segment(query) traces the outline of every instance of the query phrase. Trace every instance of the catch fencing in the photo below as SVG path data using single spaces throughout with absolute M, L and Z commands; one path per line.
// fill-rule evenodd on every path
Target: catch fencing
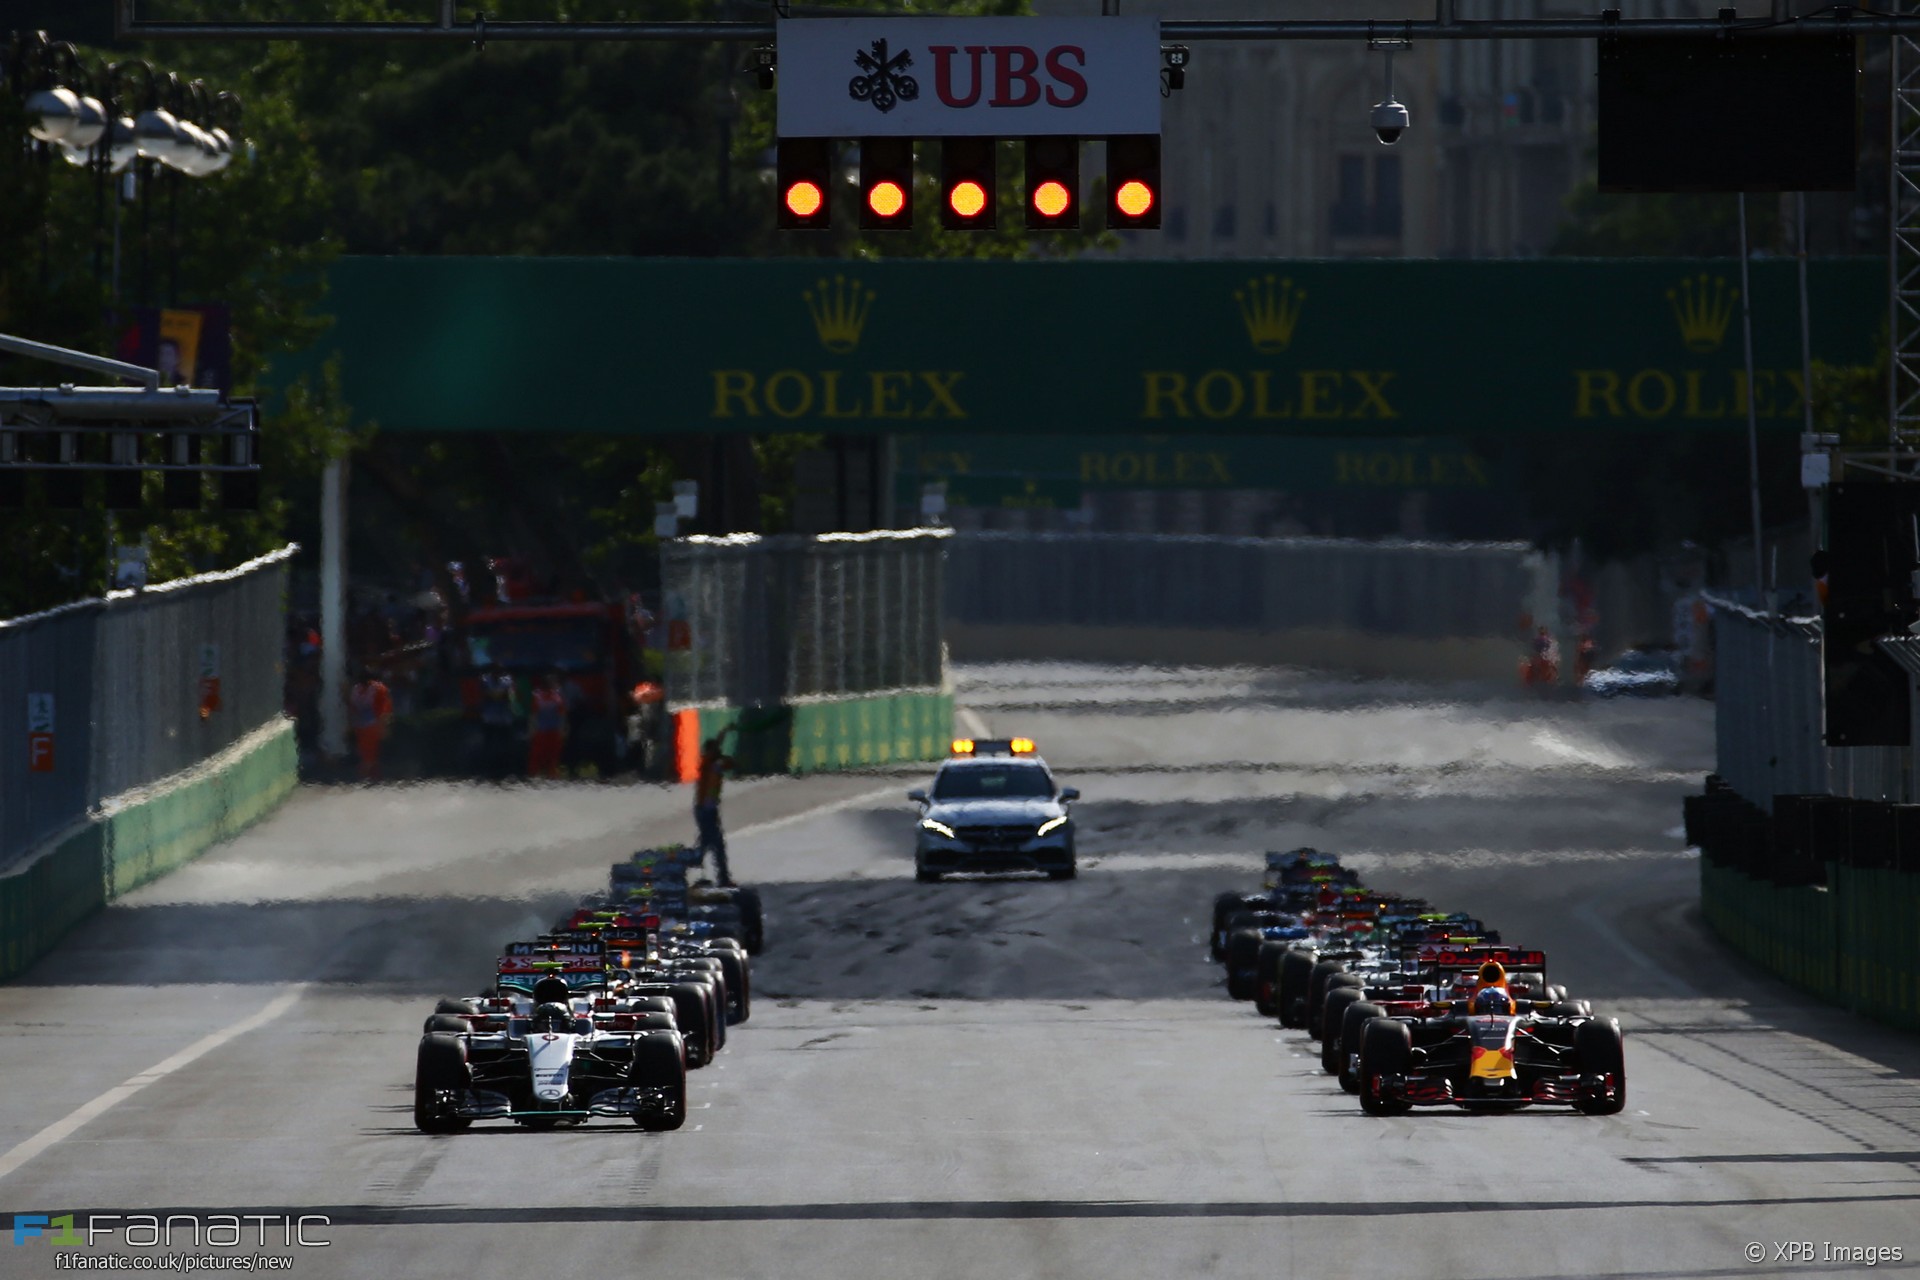
M 1821 621 L 1813 617 L 1788 618 L 1763 614 L 1727 600 L 1712 597 L 1715 676 L 1717 773 L 1742 799 L 1769 813 L 1776 795 L 1837 795 L 1866 800 L 1901 802 L 1918 795 L 1912 750 L 1898 747 L 1828 747 L 1823 740 L 1823 674 L 1820 649 Z M 1879 643 L 1910 669 L 1916 668 L 1914 641 L 1891 639 Z
M 1498 640 L 1502 671 L 1521 650 L 1519 629 L 1529 617 L 1554 624 L 1558 614 L 1558 560 L 1521 543 L 1462 543 L 1124 534 L 979 532 L 956 535 L 949 548 L 946 604 L 951 622 L 992 627 L 1168 628 L 1266 634 L 1362 635 L 1399 641 Z
M 1703 793 L 1686 798 L 1687 840 L 1702 850 L 1702 911 L 1711 928 L 1734 950 L 1816 996 L 1894 1025 L 1920 1030 L 1920 834 L 1913 749 L 1897 747 L 1828 747 L 1822 738 L 1823 682 L 1819 619 L 1772 617 L 1717 598 L 1713 603 L 1717 772 Z M 1909 675 L 1911 704 L 1920 715 L 1920 640 L 1893 638 L 1877 642 Z
M 943 548 L 949 540 L 944 529 L 849 534 L 677 538 L 661 548 L 662 592 L 668 625 L 667 697 L 675 707 L 762 707 L 847 696 L 939 689 L 944 679 L 942 652 Z
M 0 714 L 7 718 L 0 739 L 0 868 L 67 831 L 112 798 L 187 770 L 251 733 L 279 714 L 283 705 L 282 663 L 287 565 L 296 548 L 291 546 L 225 572 L 196 576 L 135 592 L 125 591 L 0 623 Z

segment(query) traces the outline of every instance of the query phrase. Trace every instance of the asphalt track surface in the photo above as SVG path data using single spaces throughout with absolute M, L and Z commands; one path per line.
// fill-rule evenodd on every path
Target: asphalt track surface
M 1711 765 L 1711 708 L 1698 702 L 1537 703 L 1490 691 L 1345 682 L 1277 672 L 1144 672 L 1056 665 L 963 670 L 960 700 L 995 731 L 1034 735 L 1064 780 L 1080 787 L 1081 879 L 912 882 L 905 791 L 924 771 L 735 783 L 726 801 L 737 875 L 765 887 L 771 945 L 757 963 L 755 1015 L 693 1085 L 687 1128 L 656 1136 L 615 1121 L 544 1135 L 496 1125 L 429 1139 L 409 1122 L 413 1043 L 433 997 L 478 988 L 498 941 L 536 929 L 634 847 L 691 834 L 681 791 L 607 785 L 306 790 L 255 830 L 99 915 L 0 999 L 0 1213 L 319 1213 L 328 1248 L 291 1250 L 293 1276 L 1076 1277 L 1678 1277 L 1893 1274 L 1920 1269 L 1920 1043 L 1804 999 L 1716 949 L 1698 922 L 1697 863 L 1678 838 L 1679 800 Z M 1212 893 L 1257 881 L 1260 851 L 1304 843 L 1340 852 L 1376 882 L 1484 914 L 1515 940 L 1548 948 L 1553 975 L 1628 1027 L 1629 1108 L 1613 1119 L 1557 1112 L 1369 1118 L 1319 1070 L 1306 1041 L 1225 998 L 1201 937 Z M 0 1241 L 0 1276 L 53 1275 L 55 1249 Z M 1900 1249 L 1900 1262 L 1821 1262 L 1827 1244 Z M 1810 1261 L 1779 1257 L 1787 1241 L 1813 1242 Z

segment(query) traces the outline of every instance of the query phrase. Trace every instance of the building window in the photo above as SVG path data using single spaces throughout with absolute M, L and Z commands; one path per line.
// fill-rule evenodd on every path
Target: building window
M 1277 215 L 1277 207 L 1274 201 L 1268 200 L 1265 205 L 1264 216 L 1264 232 L 1267 238 L 1274 238 L 1278 236 Z
M 1374 195 L 1371 220 L 1373 234 L 1398 237 L 1402 231 L 1403 190 L 1402 185 L 1402 161 L 1400 155 L 1382 155 L 1374 157 Z
M 1169 210 L 1165 222 L 1165 237 L 1171 241 L 1184 241 L 1187 233 L 1186 207 L 1177 205 Z
M 1336 175 L 1336 199 L 1329 210 L 1329 230 L 1333 239 L 1378 238 L 1397 238 L 1402 234 L 1403 218 L 1402 158 L 1397 155 L 1375 155 L 1370 175 L 1365 156 L 1354 154 L 1338 156 Z
M 1216 209 L 1213 221 L 1213 237 L 1218 240 L 1229 240 L 1235 237 L 1237 221 L 1236 214 L 1236 206 L 1230 203 L 1221 205 Z

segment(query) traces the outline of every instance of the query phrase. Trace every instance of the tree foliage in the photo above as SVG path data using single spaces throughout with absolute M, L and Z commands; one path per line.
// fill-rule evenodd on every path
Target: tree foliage
M 931 178 L 923 181 L 918 229 L 900 237 L 860 237 L 846 216 L 832 235 L 809 237 L 774 230 L 771 179 L 774 95 L 755 91 L 743 47 L 699 42 L 427 43 L 194 41 L 113 50 L 242 97 L 247 154 L 223 173 L 196 181 L 161 173 L 121 210 L 122 261 L 116 298 L 110 269 L 114 201 L 90 175 L 62 164 L 47 148 L 7 147 L 0 170 L 0 330 L 109 353 L 130 306 L 221 302 L 233 308 L 235 391 L 272 393 L 263 452 L 265 500 L 260 513 L 166 512 L 157 503 L 121 514 L 37 510 L 0 514 L 0 537 L 25 550 L 0 579 L 0 615 L 43 606 L 102 588 L 112 541 L 148 541 L 157 577 L 235 562 L 291 537 L 315 541 L 317 478 L 328 457 L 355 450 L 356 557 L 368 573 L 412 574 L 438 559 L 521 551 L 579 578 L 623 573 L 652 542 L 652 508 L 681 476 L 723 473 L 732 481 L 723 499 L 734 527 L 781 527 L 795 452 L 819 445 L 816 437 L 405 437 L 353 422 L 332 377 L 280 387 L 274 358 L 311 347 L 327 328 L 323 273 L 336 254 L 997 256 L 1056 252 L 1072 241 L 1028 243 L 1007 175 L 999 233 L 961 236 L 938 229 Z M 733 15 L 719 0 L 502 0 L 487 7 L 490 19 L 660 20 Z M 307 0 L 152 0 L 145 15 L 184 20 L 314 17 Z M 328 18 L 419 21 L 426 8 L 412 0 L 327 0 Z M 1025 0 L 952 0 L 934 9 L 970 13 L 1023 13 Z M 0 92 L 0 137 L 24 137 L 17 94 Z M 8 382 L 48 377 L 15 361 L 3 367 Z

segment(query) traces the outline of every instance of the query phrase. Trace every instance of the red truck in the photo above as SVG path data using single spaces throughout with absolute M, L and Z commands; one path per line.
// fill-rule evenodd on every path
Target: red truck
M 648 679 L 645 667 L 647 615 L 626 605 L 599 602 L 519 600 L 475 609 L 466 616 L 456 631 L 455 668 L 461 705 L 468 722 L 480 723 L 482 673 L 495 664 L 514 677 L 523 717 L 532 686 L 551 672 L 558 671 L 568 700 L 570 729 L 565 759 L 570 763 L 594 761 L 607 773 L 629 763 L 651 770 L 663 739 L 663 704 L 658 684 Z

